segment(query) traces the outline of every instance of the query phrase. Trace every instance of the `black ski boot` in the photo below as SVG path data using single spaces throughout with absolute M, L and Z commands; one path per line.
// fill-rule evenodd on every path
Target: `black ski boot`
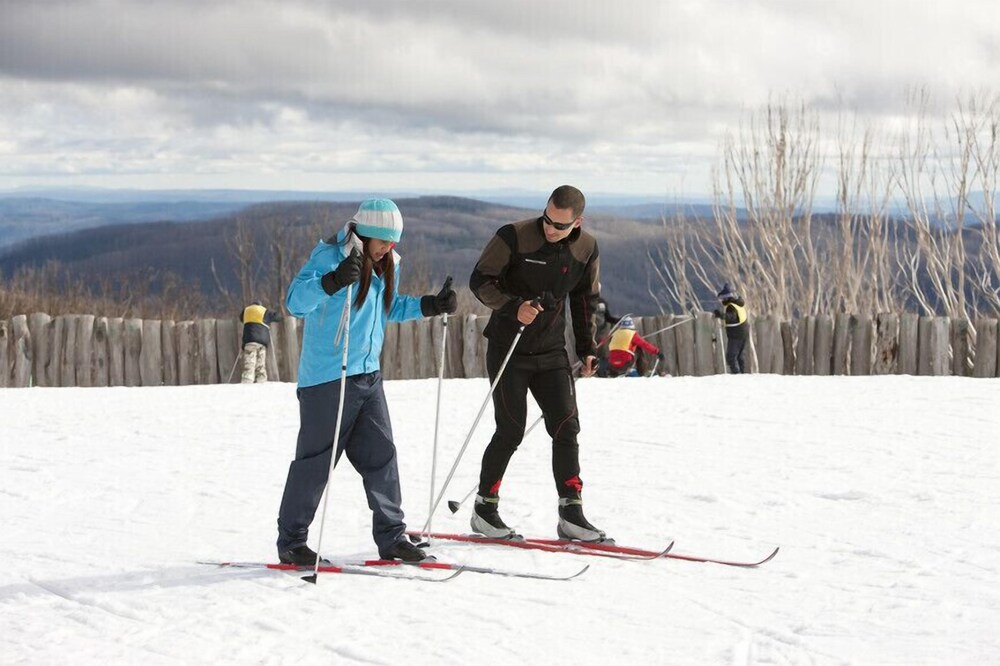
M 291 564 L 300 567 L 315 566 L 317 557 L 317 553 L 313 551 L 306 545 L 296 546 L 296 547 L 281 551 L 278 554 L 280 562 L 284 564 Z M 320 560 L 320 565 L 329 562 L 324 558 Z
M 414 563 L 424 561 L 434 561 L 434 558 L 429 556 L 420 548 L 416 544 L 411 543 L 409 539 L 404 538 L 395 542 L 387 549 L 378 551 L 380 558 L 384 560 L 399 560 L 409 563 Z
M 498 514 L 499 497 L 485 497 L 477 494 L 474 506 L 474 512 L 470 521 L 472 531 L 490 538 L 499 539 L 511 539 L 517 536 L 514 530 L 505 524 Z
M 557 534 L 562 539 L 575 540 L 587 542 L 599 542 L 608 541 L 605 532 L 596 528 L 585 517 L 582 510 L 582 499 L 576 498 L 559 498 L 559 518 L 557 529 Z

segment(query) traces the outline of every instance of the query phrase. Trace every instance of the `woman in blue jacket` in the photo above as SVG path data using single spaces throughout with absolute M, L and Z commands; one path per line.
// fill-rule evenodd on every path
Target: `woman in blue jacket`
M 435 295 L 417 297 L 398 294 L 399 257 L 393 249 L 402 234 L 403 222 L 397 206 L 389 199 L 370 199 L 362 202 L 357 213 L 335 237 L 319 243 L 288 289 L 286 304 L 290 313 L 305 320 L 297 393 L 300 406 L 300 424 L 295 459 L 290 465 L 278 517 L 278 551 L 280 562 L 306 566 L 315 564 L 317 554 L 306 545 L 308 532 L 328 479 L 340 397 L 343 336 L 337 336 L 349 284 L 353 285 L 344 401 L 337 458 L 344 453 L 361 476 L 373 518 L 373 536 L 381 558 L 419 561 L 426 556 L 405 537 L 397 461 L 379 363 L 386 324 L 456 311 L 456 293 L 448 287 Z

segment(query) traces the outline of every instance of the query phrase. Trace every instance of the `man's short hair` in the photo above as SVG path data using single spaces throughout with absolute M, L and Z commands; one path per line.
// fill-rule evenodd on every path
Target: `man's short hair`
M 556 188 L 552 193 L 548 201 L 558 209 L 572 209 L 574 218 L 580 217 L 584 212 L 586 201 L 584 194 L 578 188 L 568 185 L 563 185 Z

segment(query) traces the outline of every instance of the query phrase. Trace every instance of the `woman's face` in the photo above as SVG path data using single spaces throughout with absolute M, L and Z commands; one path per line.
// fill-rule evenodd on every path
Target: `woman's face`
M 374 238 L 369 238 L 367 241 L 367 253 L 374 263 L 378 263 L 384 256 L 387 252 L 391 250 L 394 245 L 392 242 Z

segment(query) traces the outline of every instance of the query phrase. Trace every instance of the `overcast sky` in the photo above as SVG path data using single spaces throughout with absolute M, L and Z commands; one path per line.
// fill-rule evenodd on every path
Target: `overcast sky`
M 669 198 L 706 194 L 724 133 L 735 130 L 747 112 L 778 96 L 800 100 L 823 114 L 844 108 L 877 118 L 900 117 L 907 88 L 924 85 L 938 100 L 1000 83 L 1000 9 L 993 0 L 734 1 L 444 0 L 385 0 L 228 2 L 215 0 L 0 0 L 0 188 L 89 185 L 122 188 L 235 188 L 378 191 L 520 189 L 544 191 L 568 181 L 590 192 L 647 193 Z

